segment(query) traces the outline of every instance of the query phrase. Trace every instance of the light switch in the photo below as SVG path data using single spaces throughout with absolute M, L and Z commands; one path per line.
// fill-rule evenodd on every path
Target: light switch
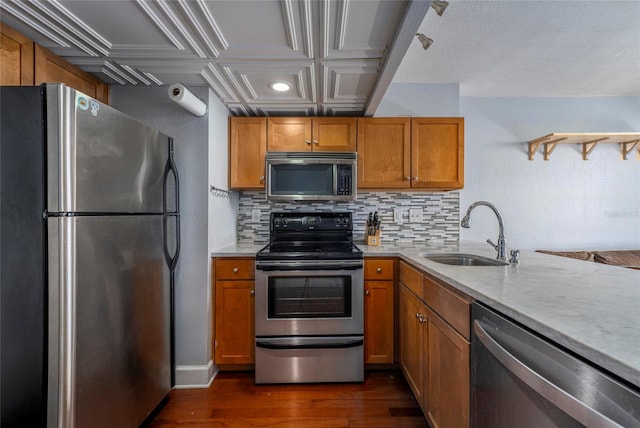
M 252 221 L 256 222 L 260 221 L 260 209 L 253 209 L 252 212 Z

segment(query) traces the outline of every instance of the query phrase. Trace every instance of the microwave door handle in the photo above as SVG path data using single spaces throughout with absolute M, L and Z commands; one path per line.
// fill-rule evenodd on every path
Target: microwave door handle
M 332 168 L 333 170 L 333 195 L 337 195 L 338 193 L 338 164 L 334 163 Z

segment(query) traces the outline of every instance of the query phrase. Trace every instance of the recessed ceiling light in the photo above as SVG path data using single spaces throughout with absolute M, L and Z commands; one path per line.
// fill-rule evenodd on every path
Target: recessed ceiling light
M 279 92 L 286 92 L 290 90 L 292 86 L 288 83 L 284 82 L 274 82 L 269 85 L 272 90 Z

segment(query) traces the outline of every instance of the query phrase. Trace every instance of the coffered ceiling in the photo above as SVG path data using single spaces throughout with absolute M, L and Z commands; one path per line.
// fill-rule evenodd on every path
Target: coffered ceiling
M 3 0 L 0 4 L 1 20 L 77 66 L 114 85 L 169 85 L 180 81 L 187 86 L 209 86 L 235 115 L 359 115 L 374 111 L 429 8 L 431 1 L 368 0 L 364 1 L 348 0 L 316 1 L 312 0 L 249 0 L 237 1 L 209 0 L 106 0 L 40 1 Z M 275 81 L 285 81 L 293 87 L 288 93 L 277 93 L 268 86 Z

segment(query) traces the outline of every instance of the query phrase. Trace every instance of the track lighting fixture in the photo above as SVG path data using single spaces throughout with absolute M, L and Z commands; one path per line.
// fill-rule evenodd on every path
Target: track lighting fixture
M 435 0 L 431 3 L 431 7 L 434 9 L 438 16 L 442 16 L 445 10 L 449 4 L 447 1 L 439 0 Z
M 418 39 L 421 43 L 423 47 L 424 50 L 426 50 L 430 47 L 433 42 L 434 41 L 430 38 L 429 38 L 422 33 L 416 33 L 416 35 Z

